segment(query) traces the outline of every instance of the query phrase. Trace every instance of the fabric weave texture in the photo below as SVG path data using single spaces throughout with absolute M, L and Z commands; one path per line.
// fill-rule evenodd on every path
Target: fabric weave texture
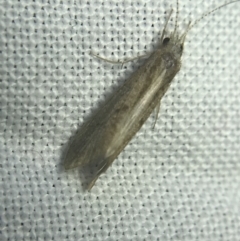
M 62 162 L 69 140 L 91 113 L 139 67 L 144 60 L 136 60 L 122 65 L 105 62 L 90 55 L 91 51 L 105 58 L 117 61 L 138 56 L 157 48 L 159 34 L 172 7 L 174 12 L 168 27 L 169 33 L 174 29 L 176 1 L 121 1 L 86 0 L 53 1 L 1 0 L 0 5 L 0 158 L 0 240 L 16 241 L 29 240 L 105 240 L 166 240 L 240 241 L 240 93 L 240 27 L 240 2 L 229 5 L 200 21 L 189 33 L 186 40 L 181 69 L 162 101 L 157 125 L 152 129 L 155 116 L 151 116 L 105 174 L 101 176 L 90 192 L 84 191 L 90 176 L 78 169 L 65 172 L 62 167 Z M 179 4 L 178 25 L 179 32 L 183 33 L 189 21 L 197 19 L 204 13 L 225 2 L 223 1 L 197 1 L 181 0 Z

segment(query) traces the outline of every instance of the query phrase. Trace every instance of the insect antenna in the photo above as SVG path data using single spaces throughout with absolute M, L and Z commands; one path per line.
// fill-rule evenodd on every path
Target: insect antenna
M 174 37 L 177 31 L 178 23 L 179 8 L 179 2 L 180 1 L 176 0 L 176 6 L 177 6 L 175 19 L 175 23 L 173 35 Z
M 217 11 L 226 6 L 233 3 L 238 2 L 240 1 L 240 0 L 234 0 L 236 1 L 231 1 L 227 3 L 221 5 L 205 13 L 199 18 L 197 20 L 196 19 L 194 23 L 187 28 L 187 30 L 182 37 L 184 40 L 186 37 L 186 36 L 191 29 L 201 21 L 201 20 Z

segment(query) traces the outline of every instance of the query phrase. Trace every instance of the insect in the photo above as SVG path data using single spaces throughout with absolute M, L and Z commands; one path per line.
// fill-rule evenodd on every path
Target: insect
M 73 139 L 67 152 L 64 164 L 65 168 L 68 169 L 88 165 L 92 165 L 96 166 L 96 171 L 93 178 L 88 187 L 89 191 L 91 189 L 100 175 L 105 172 L 141 127 L 155 108 L 159 113 L 160 101 L 168 89 L 175 76 L 179 71 L 181 67 L 181 57 L 183 53 L 185 39 L 190 29 L 203 18 L 208 15 L 231 3 L 237 2 L 240 0 L 226 3 L 206 13 L 192 24 L 190 22 L 184 33 L 180 35 L 177 32 L 178 2 L 177 3 L 176 19 L 174 30 L 169 36 L 166 36 L 166 29 L 173 10 L 170 12 L 161 35 L 159 47 L 151 54 L 143 65 L 128 79 L 124 83 L 96 114 L 82 126 L 80 130 Z

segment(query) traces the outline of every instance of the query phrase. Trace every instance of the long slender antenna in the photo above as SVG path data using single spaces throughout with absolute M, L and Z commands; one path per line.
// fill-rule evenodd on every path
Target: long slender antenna
M 175 34 L 177 30 L 178 21 L 179 9 L 179 2 L 180 1 L 176 0 L 176 6 L 177 6 L 175 19 L 175 23 L 173 35 L 175 36 Z
M 208 16 L 222 8 L 228 5 L 236 2 L 240 2 L 240 0 L 234 0 L 236 1 L 231 1 L 227 3 L 221 5 L 209 11 L 204 14 L 198 19 L 190 26 L 188 28 L 184 35 L 185 35 L 184 38 L 184 40 L 186 36 L 189 31 L 197 24 L 203 19 Z

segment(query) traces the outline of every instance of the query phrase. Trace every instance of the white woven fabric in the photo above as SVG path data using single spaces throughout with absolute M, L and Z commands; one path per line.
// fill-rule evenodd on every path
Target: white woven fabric
M 83 189 L 89 180 L 89 176 L 76 169 L 66 172 L 60 167 L 69 139 L 94 110 L 141 64 L 142 60 L 120 66 L 104 62 L 89 55 L 90 50 L 106 58 L 115 60 L 130 58 L 153 50 L 157 45 L 158 37 L 171 8 L 176 9 L 176 1 L 125 1 L 119 0 L 105 1 L 101 0 L 87 1 L 52 1 L 2 0 L 0 4 L 0 54 L 1 58 L 0 69 L 0 157 L 0 240 L 102 240 L 192 240 L 224 240 L 235 241 L 240 240 L 240 105 L 240 16 L 240 2 L 225 7 L 201 21 L 189 32 L 186 42 L 182 68 L 162 102 L 159 118 L 154 130 L 151 129 L 155 116 L 151 116 L 137 135 L 115 161 L 111 168 L 98 180 L 91 192 L 87 192 Z M 225 1 L 181 0 L 179 8 L 179 29 L 181 33 L 186 29 L 189 19 L 194 20 Z M 172 31 L 175 19 L 175 14 L 169 26 Z

